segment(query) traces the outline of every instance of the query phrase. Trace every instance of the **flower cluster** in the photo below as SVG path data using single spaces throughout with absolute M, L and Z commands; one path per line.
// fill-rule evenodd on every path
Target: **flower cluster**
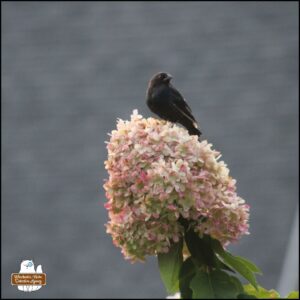
M 206 140 L 200 142 L 197 136 L 192 136 L 188 134 L 187 130 L 169 122 L 152 118 L 144 119 L 135 109 L 129 121 L 118 120 L 117 129 L 112 131 L 110 140 L 107 144 L 108 158 L 104 163 L 110 177 L 104 184 L 108 201 L 104 203 L 109 215 L 109 221 L 106 225 L 107 232 L 111 234 L 115 245 L 122 248 L 122 252 L 126 258 L 132 261 L 144 260 L 146 255 L 154 255 L 168 252 L 171 243 L 179 240 L 183 233 L 183 228 L 178 221 L 180 215 L 194 224 L 194 230 L 200 235 L 207 234 L 218 240 L 224 245 L 237 239 L 243 234 L 248 234 L 249 206 L 236 193 L 236 181 L 229 176 L 229 171 L 224 161 L 218 161 L 220 153 L 212 149 Z

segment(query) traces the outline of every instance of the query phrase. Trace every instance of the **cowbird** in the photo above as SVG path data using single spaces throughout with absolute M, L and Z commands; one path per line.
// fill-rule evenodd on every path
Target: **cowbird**
M 149 82 L 147 91 L 146 96 L 147 104 L 151 111 L 163 119 L 175 123 L 179 123 L 185 127 L 191 135 L 198 135 L 200 138 L 201 132 L 197 127 L 197 123 L 192 113 L 191 109 L 183 97 L 177 89 L 170 83 L 172 77 L 169 73 L 160 72 L 152 77 Z

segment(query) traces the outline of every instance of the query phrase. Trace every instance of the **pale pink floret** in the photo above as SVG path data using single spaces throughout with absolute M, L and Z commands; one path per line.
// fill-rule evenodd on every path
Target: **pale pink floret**
M 221 157 L 220 152 L 213 150 L 211 145 L 206 140 L 199 142 L 197 136 L 190 136 L 186 130 L 174 124 L 165 121 L 152 118 L 144 119 L 135 109 L 129 121 L 118 120 L 117 129 L 112 131 L 110 140 L 107 144 L 108 156 L 105 166 L 110 177 L 104 184 L 107 200 L 105 206 L 109 214 L 109 221 L 106 225 L 107 231 L 112 237 L 115 245 L 122 248 L 122 252 L 126 258 L 132 261 L 143 261 L 146 255 L 154 255 L 167 252 L 172 242 L 177 242 L 183 233 L 183 229 L 177 221 L 180 215 L 187 219 L 196 221 L 195 230 L 199 235 L 209 234 L 214 238 L 219 240 L 225 245 L 238 239 L 244 234 L 248 234 L 249 206 L 236 193 L 236 181 L 229 176 L 229 170 L 223 161 L 217 161 Z

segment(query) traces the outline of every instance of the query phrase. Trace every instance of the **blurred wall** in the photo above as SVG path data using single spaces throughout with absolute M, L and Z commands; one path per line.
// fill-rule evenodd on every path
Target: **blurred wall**
M 33 259 L 36 265 L 41 264 L 48 277 L 48 285 L 29 297 L 94 297 L 148 298 L 165 297 L 165 290 L 160 280 L 155 258 L 149 258 L 145 264 L 132 264 L 124 260 L 119 249 L 114 247 L 104 228 L 107 217 L 104 207 L 103 179 L 107 177 L 103 164 L 107 154 L 104 141 L 108 139 L 107 133 L 115 127 L 116 118 L 128 119 L 135 108 L 146 117 L 151 115 L 145 104 L 145 92 L 148 80 L 156 71 L 165 70 L 174 76 L 174 84 L 185 96 L 199 122 L 205 138 L 221 151 L 233 177 L 237 179 L 238 193 L 251 205 L 250 236 L 244 237 L 236 244 L 229 247 L 232 252 L 246 256 L 260 266 L 264 274 L 258 281 L 268 288 L 276 288 L 298 198 L 298 16 L 298 4 L 294 2 L 164 2 L 118 2 L 2 2 L 2 192 L 2 296 L 21 298 L 28 296 L 10 285 L 10 273 L 19 271 L 21 259 Z

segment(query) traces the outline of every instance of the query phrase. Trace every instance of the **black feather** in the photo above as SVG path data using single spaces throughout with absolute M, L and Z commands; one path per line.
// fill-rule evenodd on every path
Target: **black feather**
M 201 136 L 201 131 L 197 127 L 197 123 L 192 113 L 191 109 L 178 90 L 173 87 L 170 83 L 172 77 L 166 73 L 157 73 L 150 81 L 149 86 L 147 92 L 147 104 L 151 111 L 156 114 L 161 118 L 168 121 L 175 123 L 179 123 L 185 127 L 191 135 L 196 135 Z

